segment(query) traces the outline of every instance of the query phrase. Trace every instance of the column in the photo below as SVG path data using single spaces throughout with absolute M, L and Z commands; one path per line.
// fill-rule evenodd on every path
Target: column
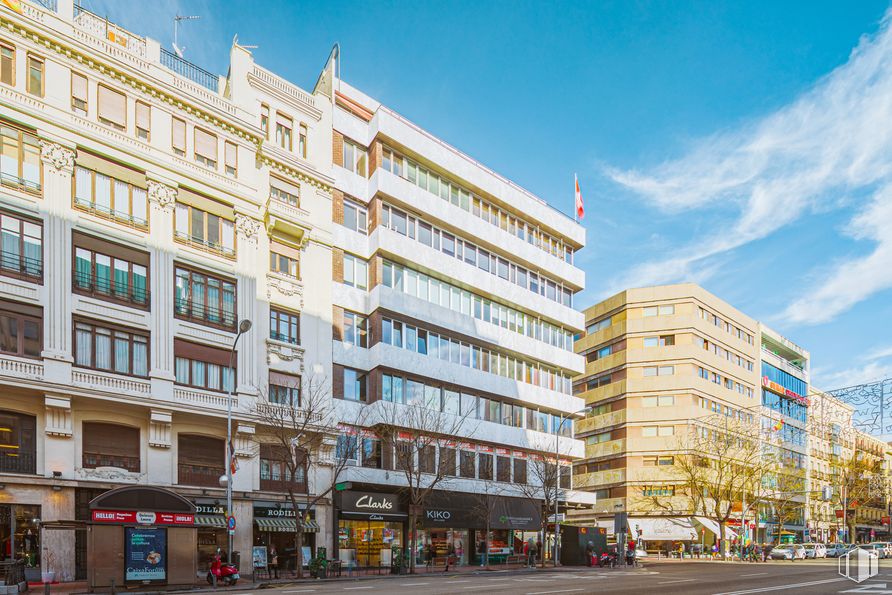
M 259 234 L 263 226 L 261 222 L 246 215 L 237 213 L 235 217 L 235 226 L 237 237 L 237 249 L 236 272 L 238 276 L 237 301 L 238 319 L 250 319 L 254 326 L 247 336 L 241 338 L 238 347 L 237 365 L 238 393 L 256 394 L 258 385 L 265 384 L 260 377 L 258 346 L 264 343 L 268 329 L 268 322 L 259 318 L 257 291 L 257 281 L 258 271 L 266 271 L 266 264 L 260 259 L 258 243 Z
M 147 180 L 147 190 L 150 207 L 151 233 L 148 237 L 152 252 L 152 264 L 150 268 L 151 314 L 151 374 L 154 398 L 172 399 L 172 382 L 174 378 L 173 332 L 174 296 L 174 260 L 172 246 L 174 223 L 174 211 L 177 192 L 176 187 L 153 180 Z

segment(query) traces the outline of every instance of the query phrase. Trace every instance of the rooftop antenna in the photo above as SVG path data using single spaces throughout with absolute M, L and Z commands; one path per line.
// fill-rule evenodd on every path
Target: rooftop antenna
M 202 17 L 195 15 L 186 16 L 177 14 L 174 18 L 174 40 L 172 44 L 174 51 L 178 57 L 183 58 L 185 47 L 181 48 L 178 44 L 178 26 L 180 21 L 189 20 L 197 20 Z

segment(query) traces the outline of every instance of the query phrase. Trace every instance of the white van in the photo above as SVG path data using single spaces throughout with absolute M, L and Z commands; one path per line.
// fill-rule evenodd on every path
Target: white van
M 806 543 L 802 545 L 806 551 L 806 558 L 812 559 L 823 558 L 827 558 L 827 548 L 824 544 L 818 543 Z

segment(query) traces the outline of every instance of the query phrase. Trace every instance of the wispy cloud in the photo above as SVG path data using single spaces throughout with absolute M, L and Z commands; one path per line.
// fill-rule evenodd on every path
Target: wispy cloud
M 784 313 L 796 322 L 809 323 L 826 321 L 871 295 L 892 286 L 892 239 L 885 239 L 892 227 L 892 174 L 892 137 L 882 124 L 892 119 L 892 10 L 886 14 L 876 34 L 863 37 L 845 64 L 837 68 L 789 105 L 747 125 L 700 140 L 686 155 L 646 171 L 607 169 L 611 179 L 667 212 L 697 211 L 713 213 L 732 207 L 734 218 L 721 226 L 721 232 L 707 234 L 675 251 L 673 258 L 647 262 L 633 269 L 619 284 L 627 286 L 709 277 L 715 262 L 739 247 L 761 239 L 794 222 L 810 212 L 838 208 L 841 196 L 866 196 L 865 204 L 843 231 L 853 238 L 878 244 L 871 254 L 838 263 Z

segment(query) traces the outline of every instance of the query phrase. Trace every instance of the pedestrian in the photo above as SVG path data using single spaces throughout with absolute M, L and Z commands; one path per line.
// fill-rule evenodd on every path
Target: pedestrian
M 530 538 L 529 545 L 529 563 L 530 567 L 535 567 L 539 551 L 540 543 L 539 541 L 533 542 L 532 538 Z
M 486 559 L 486 543 L 485 539 L 481 539 L 479 543 L 477 548 L 478 554 L 480 558 L 480 567 L 484 566 Z
M 269 565 L 269 573 L 272 578 L 278 579 L 279 577 L 278 569 L 279 563 L 277 550 L 275 545 L 272 545 L 270 549 L 268 567 Z
M 446 563 L 444 572 L 448 572 L 450 563 L 454 563 L 455 553 L 455 548 L 454 543 L 450 541 L 448 545 L 447 552 Z
M 425 546 L 424 551 L 425 563 L 428 570 L 429 570 L 433 562 L 434 552 L 432 544 L 429 541 Z
M 594 547 L 593 549 L 593 543 L 589 540 L 585 548 L 586 565 L 591 568 Z

